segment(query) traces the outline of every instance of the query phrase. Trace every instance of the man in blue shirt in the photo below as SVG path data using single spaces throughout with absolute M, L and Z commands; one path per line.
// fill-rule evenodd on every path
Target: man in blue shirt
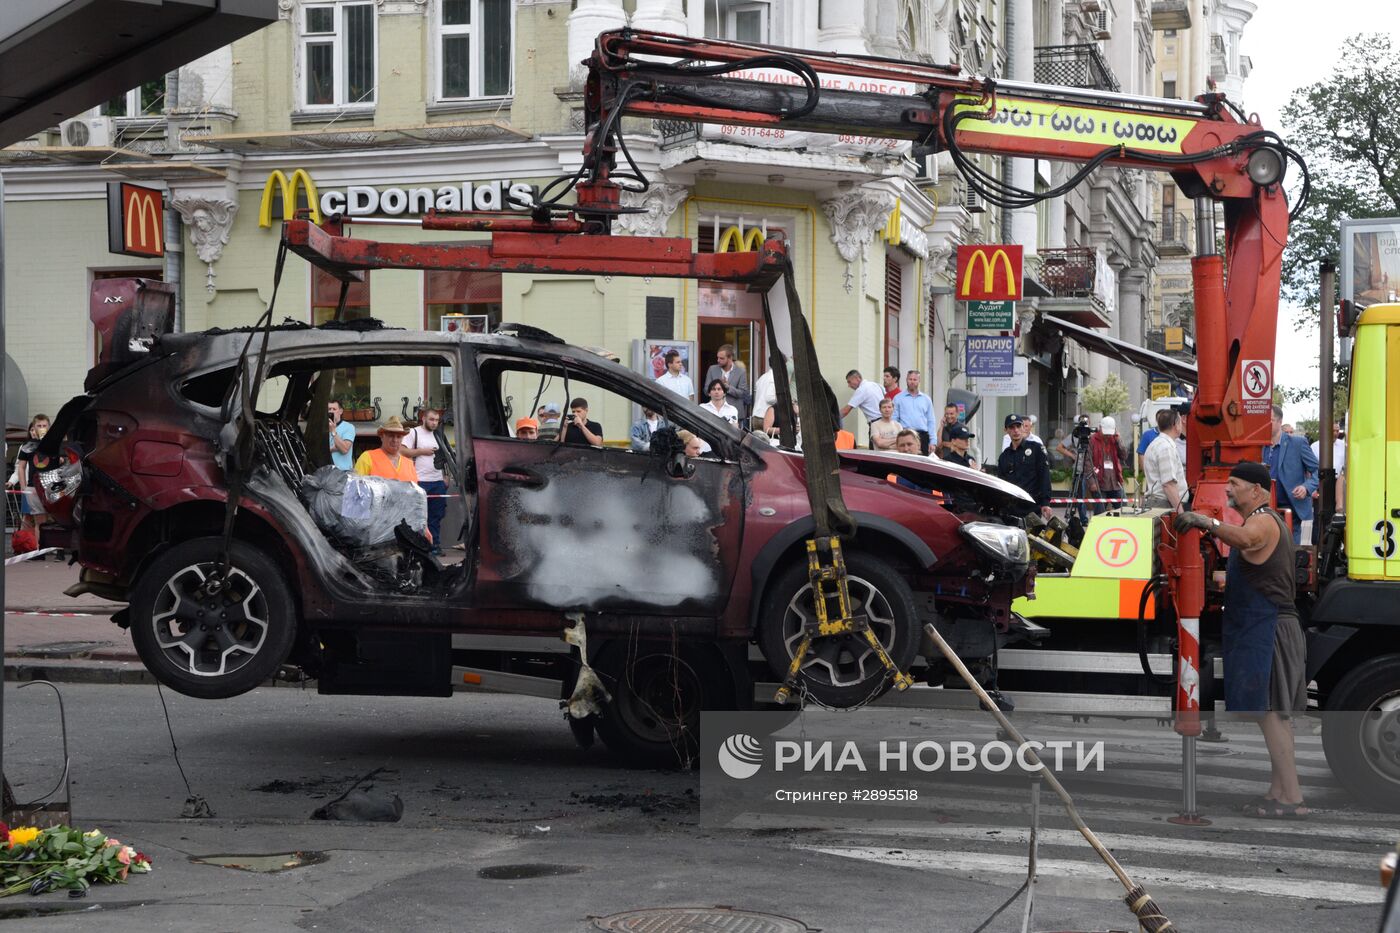
M 1271 411 L 1272 438 L 1270 445 L 1263 448 L 1263 461 L 1274 483 L 1276 500 L 1279 506 L 1291 508 L 1294 514 L 1292 533 L 1295 545 L 1301 543 L 1302 522 L 1313 519 L 1312 496 L 1319 486 L 1319 462 L 1304 436 L 1282 433 L 1282 407 L 1275 405 Z
M 936 428 L 937 421 L 932 400 L 928 395 L 919 391 L 921 376 L 918 370 L 909 370 L 906 374 L 907 391 L 901 391 L 895 398 L 895 408 L 894 419 L 907 429 L 915 431 L 920 441 L 921 454 L 927 456 L 929 452 L 930 435 Z
M 328 415 L 330 423 L 329 442 L 332 463 L 339 469 L 350 471 L 354 466 L 352 449 L 355 437 L 355 429 L 351 424 L 342 420 L 343 408 L 340 399 L 332 399 L 328 404 Z

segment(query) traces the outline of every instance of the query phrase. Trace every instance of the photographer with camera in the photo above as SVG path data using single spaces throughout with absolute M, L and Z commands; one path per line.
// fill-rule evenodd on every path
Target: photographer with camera
M 1089 460 L 1097 490 L 1095 497 L 1109 499 L 1122 499 L 1124 484 L 1122 461 L 1124 456 L 1114 418 L 1105 415 L 1101 420 L 1099 430 L 1091 435 L 1089 442 Z M 1119 507 L 1122 503 L 1112 504 L 1099 503 L 1094 505 L 1093 512 L 1099 514 L 1110 508 Z
M 1098 488 L 1090 448 L 1091 440 L 1094 435 L 1087 415 L 1079 414 L 1069 437 L 1060 442 L 1058 450 L 1072 465 L 1071 498 L 1082 499 L 1098 496 Z M 1085 504 L 1081 502 L 1074 505 L 1082 525 L 1088 522 L 1088 512 Z
M 570 403 L 570 415 L 566 422 L 559 443 L 585 445 L 600 448 L 604 445 L 601 424 L 588 419 L 588 401 L 581 397 L 576 397 Z

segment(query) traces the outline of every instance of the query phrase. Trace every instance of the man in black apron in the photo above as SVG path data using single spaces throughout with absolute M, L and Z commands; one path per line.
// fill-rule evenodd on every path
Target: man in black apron
M 1272 778 L 1267 794 L 1245 808 L 1249 815 L 1293 820 L 1308 816 L 1296 771 L 1291 716 L 1306 709 L 1305 641 L 1294 603 L 1295 547 L 1283 520 L 1270 506 L 1270 474 L 1263 464 L 1248 462 L 1235 465 L 1228 480 L 1229 503 L 1244 519 L 1243 525 L 1228 525 L 1195 511 L 1177 516 L 1176 529 L 1200 528 L 1230 547 L 1226 578 L 1222 646 L 1227 711 L 1256 715 L 1270 755 Z

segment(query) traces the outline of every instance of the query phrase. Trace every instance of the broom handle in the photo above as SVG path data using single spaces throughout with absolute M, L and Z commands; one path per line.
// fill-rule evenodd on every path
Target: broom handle
M 1116 876 L 1125 889 L 1132 891 L 1136 886 L 1117 860 L 1104 846 L 1080 816 L 1069 794 L 1050 770 L 1046 769 L 1033 748 L 1028 747 L 1025 739 L 1006 717 L 937 630 L 935 624 L 929 623 L 923 627 L 941 652 L 1004 730 L 1013 737 L 1040 769 L 1040 774 L 1061 799 L 1073 824 Z

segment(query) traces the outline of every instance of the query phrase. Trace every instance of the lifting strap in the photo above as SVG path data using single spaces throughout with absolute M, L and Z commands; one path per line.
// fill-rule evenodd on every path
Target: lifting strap
M 837 425 L 829 389 L 822 377 L 811 334 L 803 314 L 790 260 L 784 262 L 781 294 L 774 289 L 764 295 L 763 312 L 769 335 L 775 333 L 771 301 L 774 297 L 785 306 L 789 320 L 808 497 L 815 525 L 815 534 L 805 545 L 815 614 L 805 622 L 803 635 L 794 653 L 783 684 L 774 697 L 776 702 L 785 703 L 800 687 L 800 672 L 815 638 L 853 636 L 863 641 L 874 651 L 899 691 L 912 685 L 912 676 L 899 670 L 870 627 L 866 615 L 852 613 L 841 539 L 854 537 L 856 525 L 845 504 L 840 485 L 840 464 L 835 445 Z M 793 410 L 786 363 L 774 340 L 770 342 L 770 358 L 778 409 L 775 417 L 780 427 L 782 444 L 791 447 L 795 443 L 791 414 Z

